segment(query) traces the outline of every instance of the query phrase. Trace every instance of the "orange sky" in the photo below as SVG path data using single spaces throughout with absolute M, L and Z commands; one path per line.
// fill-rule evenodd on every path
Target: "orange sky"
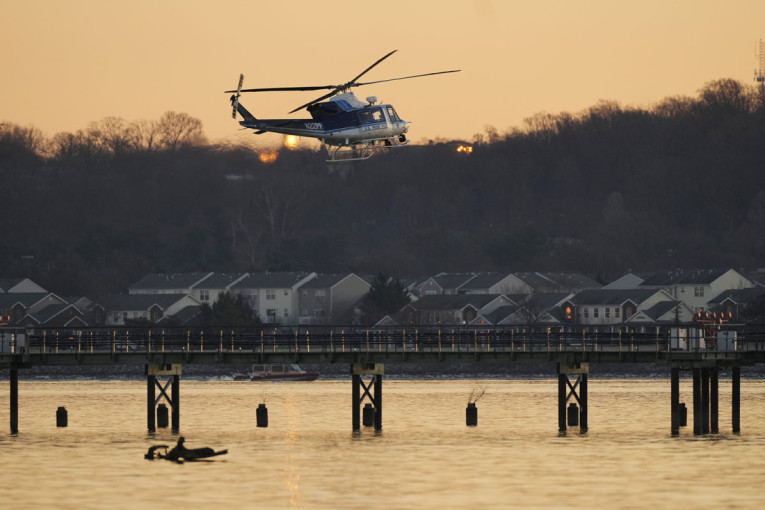
M 435 137 L 468 139 L 492 125 L 501 131 L 522 124 L 523 119 L 539 112 L 578 112 L 605 98 L 627 105 L 646 106 L 671 95 L 692 95 L 708 81 L 727 77 L 753 84 L 755 42 L 765 37 L 765 2 L 761 0 L 644 0 L 640 1 L 566 0 L 412 0 L 405 2 L 322 2 L 303 0 L 278 1 L 48 0 L 4 0 L 0 20 L 2 94 L 0 98 L 0 120 L 38 127 L 49 137 L 60 131 L 75 131 L 110 115 L 130 120 L 155 119 L 169 109 L 199 118 L 210 141 L 282 142 L 279 134 L 257 136 L 237 130 L 224 89 L 235 88 L 239 73 L 245 73 L 245 87 L 322 85 L 346 82 L 393 48 L 399 51 L 364 77 L 367 81 L 459 68 L 461 73 L 367 86 L 356 90 L 361 98 L 372 95 L 395 106 L 403 118 L 411 122 L 410 137 L 414 142 Z M 264 118 L 283 118 L 289 110 L 320 95 L 312 92 L 249 94 L 242 101 L 254 115 Z

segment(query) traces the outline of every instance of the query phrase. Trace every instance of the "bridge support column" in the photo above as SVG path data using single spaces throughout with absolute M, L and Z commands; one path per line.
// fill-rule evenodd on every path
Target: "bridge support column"
M 740 433 L 740 367 L 735 365 L 732 369 L 732 433 Z
M 709 375 L 710 373 L 710 368 L 701 368 L 701 430 L 702 434 L 708 434 L 710 431 L 710 389 L 709 385 L 710 379 Z
M 179 380 L 182 369 L 182 365 L 178 364 L 166 364 L 162 365 L 152 364 L 146 364 L 147 386 L 147 427 L 150 432 L 156 432 L 156 406 L 165 399 L 172 409 L 172 432 L 178 432 L 180 423 L 180 393 Z M 170 377 L 164 384 L 159 381 L 158 377 Z M 155 396 L 155 391 L 158 387 L 160 393 L 158 397 Z M 168 395 L 168 388 L 170 388 L 170 395 Z
M 354 431 L 360 430 L 360 410 L 365 398 L 368 398 L 374 409 L 374 426 L 376 430 L 382 430 L 382 383 L 384 371 L 384 364 L 375 364 L 355 363 L 351 365 L 352 385 L 352 426 Z M 366 384 L 362 376 L 372 376 Z
M 694 435 L 708 434 L 710 433 L 715 434 L 719 432 L 719 369 L 716 365 L 715 367 L 695 367 L 692 369 L 693 377 L 693 397 Z
M 154 376 L 147 373 L 147 428 L 149 432 L 155 432 L 156 428 L 155 423 L 155 391 L 156 379 Z
M 18 368 L 10 368 L 10 424 L 11 434 L 18 434 Z
M 567 431 L 567 421 L 568 415 L 566 405 L 571 398 L 575 399 L 579 406 L 578 425 L 579 423 L 580 433 L 586 433 L 588 429 L 588 383 L 589 363 L 558 363 L 558 416 L 559 432 L 564 433 Z M 572 384 L 570 376 L 577 376 Z
M 671 370 L 671 434 L 675 436 L 679 435 L 680 421 L 679 390 L 679 367 L 672 367 Z
M 699 435 L 702 433 L 701 416 L 701 368 L 692 368 L 693 380 L 693 413 L 694 435 Z
M 710 369 L 710 431 L 713 435 L 719 433 L 719 401 L 718 397 L 719 379 L 719 373 L 717 367 Z
M 179 431 L 180 421 L 180 383 L 179 385 L 180 378 L 179 374 L 172 375 L 171 402 L 172 406 L 171 423 L 172 430 L 176 432 Z M 178 365 L 180 371 L 180 365 Z

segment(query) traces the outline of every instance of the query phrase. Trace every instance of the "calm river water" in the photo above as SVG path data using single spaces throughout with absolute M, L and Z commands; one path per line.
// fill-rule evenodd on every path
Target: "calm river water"
M 557 380 L 384 380 L 383 432 L 367 428 L 354 435 L 351 430 L 351 379 L 282 384 L 181 380 L 181 433 L 190 447 L 228 448 L 229 454 L 203 462 L 179 464 L 144 460 L 143 455 L 151 444 L 175 444 L 177 437 L 165 428 L 153 435 L 146 433 L 145 381 L 21 381 L 19 387 L 19 435 L 9 435 L 9 382 L 0 382 L 0 460 L 2 464 L 0 507 L 6 509 L 39 508 L 75 509 L 99 508 L 440 508 L 762 508 L 765 503 L 765 381 L 742 379 L 741 435 L 731 435 L 730 380 L 720 379 L 720 435 L 693 437 L 692 422 L 675 438 L 670 437 L 670 380 L 589 378 L 589 432 L 584 436 L 571 429 L 563 438 L 557 432 Z M 465 427 L 467 397 L 475 387 L 487 390 L 478 403 L 478 427 Z M 264 400 L 269 410 L 269 428 L 256 428 L 255 408 Z M 69 427 L 56 429 L 55 415 L 58 405 L 68 408 Z M 691 383 L 681 379 L 681 399 L 691 408 Z

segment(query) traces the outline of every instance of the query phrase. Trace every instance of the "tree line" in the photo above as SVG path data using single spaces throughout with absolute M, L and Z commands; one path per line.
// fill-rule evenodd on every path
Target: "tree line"
M 501 133 L 494 127 L 474 136 L 472 154 L 459 153 L 445 139 L 384 153 L 364 162 L 327 165 L 322 154 L 309 150 L 281 150 L 275 162 L 263 163 L 253 148 L 206 143 L 199 119 L 169 111 L 156 121 L 129 122 L 118 118 L 106 118 L 77 133 L 60 133 L 46 140 L 36 128 L 0 123 L 0 174 L 5 192 L 0 205 L 0 276 L 29 276 L 51 290 L 92 296 L 121 291 L 148 272 L 304 270 L 413 277 L 445 271 L 580 271 L 604 282 L 625 272 L 674 268 L 763 267 L 765 251 L 765 150 L 765 95 L 763 88 L 725 79 L 705 84 L 695 97 L 669 97 L 648 108 L 629 107 L 605 100 L 579 113 L 537 114 L 520 126 Z

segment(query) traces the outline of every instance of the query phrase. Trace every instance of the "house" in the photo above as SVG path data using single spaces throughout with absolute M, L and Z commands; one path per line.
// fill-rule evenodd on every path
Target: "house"
M 473 273 L 439 273 L 438 275 L 428 278 L 419 286 L 418 293 L 419 297 L 434 295 L 453 294 L 458 294 L 458 289 L 477 276 Z
M 55 305 L 67 305 L 68 303 L 63 299 L 55 294 L 46 292 L 40 292 L 20 293 L 0 293 L 0 316 L 10 316 L 9 325 L 20 325 L 23 318 L 29 315 L 33 315 L 47 307 Z
M 529 315 L 529 322 L 551 325 L 569 322 L 573 319 L 573 307 L 563 305 L 570 301 L 574 296 L 574 294 L 565 292 L 559 292 L 555 293 L 535 293 L 529 301 L 523 306 Z
M 751 281 L 733 269 L 725 271 L 709 270 L 702 270 L 683 273 L 673 282 L 671 295 L 677 299 L 685 303 L 694 310 L 698 310 L 704 308 L 709 300 L 727 290 L 734 290 L 755 287 Z
M 468 324 L 471 326 L 488 326 L 515 325 L 524 324 L 528 321 L 529 313 L 524 306 L 515 304 L 516 305 L 503 305 L 488 313 L 480 313 Z
M 18 279 L 0 279 L 0 293 L 43 293 L 47 292 L 45 289 L 27 278 L 20 278 Z
M 259 317 L 263 323 L 280 324 L 298 324 L 299 315 L 298 290 L 304 284 L 317 277 L 317 273 L 297 272 L 267 272 L 263 273 L 251 273 L 236 283 L 232 285 L 231 290 L 236 294 L 245 298 L 251 307 Z
M 513 273 L 525 286 L 527 294 L 538 293 L 546 293 L 569 292 L 574 293 L 586 290 L 598 289 L 603 286 L 591 278 L 579 273 L 557 272 L 528 272 L 524 273 Z
M 517 306 L 517 304 L 504 295 L 498 294 L 448 294 L 444 295 L 427 295 L 422 297 L 417 301 L 407 305 L 399 312 L 393 316 L 386 316 L 377 325 L 402 324 L 427 325 L 465 325 L 475 320 L 479 314 L 485 315 L 490 314 L 502 306 Z
M 84 296 L 77 297 L 65 297 L 64 300 L 73 305 L 78 309 L 89 326 L 101 326 L 105 324 L 105 308 L 100 304 L 95 302 Z
M 299 323 L 303 324 L 340 323 L 350 321 L 351 317 L 351 308 L 363 298 L 370 290 L 370 284 L 362 278 L 352 273 L 344 273 L 342 274 L 321 274 L 300 286 L 299 291 L 298 307 L 300 312 Z
M 123 294 L 106 296 L 103 301 L 106 311 L 106 325 L 113 326 L 123 326 L 132 320 L 145 321 L 152 323 L 157 323 L 184 310 L 189 307 L 201 307 L 201 303 L 195 298 L 188 294 L 171 294 L 159 293 L 157 294 Z
M 671 310 L 673 314 L 672 321 L 678 320 L 684 322 L 692 320 L 693 313 L 689 307 L 683 305 L 664 290 L 656 289 L 599 289 L 579 292 L 564 303 L 564 307 L 570 307 L 572 312 L 570 321 L 577 324 L 592 325 L 613 325 L 625 323 L 638 312 L 643 312 L 639 320 L 656 322 L 660 320 L 667 320 L 667 313 Z M 653 308 L 660 303 L 668 303 L 657 308 Z M 652 310 L 650 314 L 645 312 Z
M 742 317 L 742 312 L 751 304 L 758 300 L 765 299 L 765 287 L 755 287 L 730 290 L 726 290 L 708 302 L 705 307 L 705 311 L 729 314 L 732 320 L 738 320 Z
M 528 286 L 514 274 L 500 273 L 479 273 L 464 283 L 457 289 L 457 293 L 462 294 L 503 294 L 507 295 L 516 294 L 528 294 L 529 290 Z
M 645 273 L 634 273 L 630 272 L 626 274 L 602 287 L 604 289 L 608 290 L 631 289 L 637 289 L 646 279 L 650 275 Z
M 128 294 L 192 294 L 194 288 L 199 285 L 206 279 L 212 276 L 213 272 L 195 272 L 191 273 L 178 273 L 172 274 L 156 273 L 147 275 L 129 287 Z
M 702 270 L 688 271 L 678 270 L 654 273 L 645 277 L 644 281 L 640 284 L 640 288 L 663 289 L 675 298 L 683 301 L 694 309 L 702 308 L 712 298 L 727 290 L 755 287 L 751 281 L 733 269 L 727 270 Z
M 234 285 L 240 282 L 247 277 L 249 273 L 211 273 L 210 275 L 199 282 L 194 284 L 191 290 L 190 294 L 202 303 L 212 306 L 218 300 L 218 296 L 222 293 L 231 292 Z
M 37 327 L 41 326 L 50 327 L 70 327 L 77 328 L 89 326 L 82 313 L 75 305 L 66 303 L 53 303 L 33 313 L 28 313 L 17 322 L 17 325 L 23 327 Z
M 681 301 L 675 300 L 667 300 L 658 302 L 649 307 L 640 308 L 630 317 L 623 322 L 626 324 L 635 324 L 668 325 L 680 322 L 686 322 L 692 320 L 693 316 L 693 310 Z

